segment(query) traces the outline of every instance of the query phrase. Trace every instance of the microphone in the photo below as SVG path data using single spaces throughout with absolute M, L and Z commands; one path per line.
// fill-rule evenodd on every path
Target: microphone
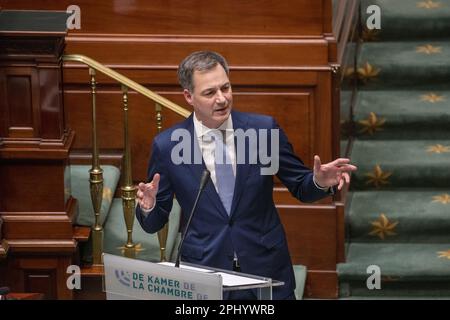
M 210 177 L 210 172 L 206 169 L 205 169 L 202 174 L 198 193 L 192 209 L 188 220 L 185 229 L 185 231 L 178 247 L 178 251 L 176 260 L 175 265 L 175 267 L 179 268 L 181 256 L 181 249 L 189 229 L 190 224 L 197 206 L 200 196 Z

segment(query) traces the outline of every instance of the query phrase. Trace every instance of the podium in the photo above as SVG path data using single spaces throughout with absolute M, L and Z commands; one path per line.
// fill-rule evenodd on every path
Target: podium
M 173 263 L 155 263 L 103 253 L 104 271 L 104 289 L 108 300 L 150 299 L 155 300 L 223 300 L 223 292 L 236 290 L 257 289 L 257 300 L 272 300 L 272 287 L 284 285 L 284 282 L 258 276 L 186 263 L 181 263 L 180 268 L 176 268 Z

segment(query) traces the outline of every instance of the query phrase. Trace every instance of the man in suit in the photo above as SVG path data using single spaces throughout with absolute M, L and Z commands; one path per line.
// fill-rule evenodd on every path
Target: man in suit
M 272 117 L 232 111 L 232 88 L 228 77 L 229 71 L 227 63 L 222 56 L 214 52 L 203 51 L 193 53 L 184 59 L 179 66 L 178 75 L 186 101 L 193 107 L 194 113 L 187 119 L 155 137 L 148 172 L 149 183 L 140 183 L 137 191 L 138 205 L 135 213 L 143 229 L 150 233 L 159 231 L 169 219 L 174 193 L 183 211 L 183 221 L 186 222 L 195 200 L 202 172 L 207 168 L 212 174 L 200 199 L 182 249 L 182 261 L 224 269 L 259 275 L 283 281 L 285 285 L 274 288 L 273 299 L 294 299 L 295 279 L 284 230 L 273 200 L 273 173 L 277 176 L 295 197 L 305 202 L 312 202 L 333 194 L 336 186 L 340 190 L 345 183 L 349 183 L 349 172 L 357 169 L 346 159 L 339 159 L 322 165 L 319 157 L 315 155 L 313 172 L 295 155 L 285 134 Z M 256 298 L 253 290 L 229 294 L 224 298 L 237 299 Z M 276 165 L 254 156 L 259 156 L 262 146 Z M 251 132 L 243 143 L 237 139 L 237 132 Z M 275 171 L 268 175 L 267 168 L 268 163 Z M 187 148 L 180 148 L 182 141 Z

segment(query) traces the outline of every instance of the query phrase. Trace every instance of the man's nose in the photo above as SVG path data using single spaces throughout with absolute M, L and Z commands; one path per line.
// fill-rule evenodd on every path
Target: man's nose
M 218 90 L 216 96 L 216 103 L 221 104 L 226 102 L 226 99 L 224 95 L 221 90 Z

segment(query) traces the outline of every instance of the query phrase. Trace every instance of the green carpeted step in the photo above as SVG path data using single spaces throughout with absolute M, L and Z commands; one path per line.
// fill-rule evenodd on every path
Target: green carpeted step
M 350 157 L 359 169 L 353 174 L 351 187 L 346 208 L 347 255 L 346 262 L 338 265 L 340 288 L 340 297 L 389 298 L 421 298 L 425 297 L 450 298 L 450 169 L 450 64 L 450 0 L 362 0 L 361 5 L 363 27 L 368 16 L 366 10 L 369 5 L 378 5 L 381 9 L 381 30 L 363 32 L 364 42 L 359 53 L 357 70 L 349 69 L 344 71 L 346 76 L 355 75 L 358 80 L 358 93 L 353 111 L 357 139 L 353 143 Z M 382 285 L 381 290 L 369 290 L 365 282 L 371 274 L 366 269 L 372 265 L 380 266 Z M 346 137 L 346 123 L 350 96 L 344 91 L 340 102 L 344 104 L 341 114 L 343 137 Z M 348 76 L 343 86 L 344 90 L 354 78 Z
M 364 300 L 368 299 L 395 300 L 412 300 L 416 299 L 425 300 L 450 300 L 450 281 L 446 280 L 433 281 L 404 281 L 406 282 L 391 281 L 382 281 L 380 290 L 373 289 L 369 290 L 366 284 L 366 280 L 359 280 L 347 281 L 339 283 L 339 293 L 340 299 Z
M 347 231 L 352 242 L 364 242 L 385 243 L 389 242 L 444 243 L 450 243 L 450 188 L 448 189 L 436 189 L 381 191 L 363 191 L 353 192 L 349 198 L 350 202 L 347 208 L 348 220 Z
M 352 175 L 352 190 L 370 189 L 374 190 L 379 189 L 383 190 L 397 188 L 450 188 L 450 170 L 448 170 L 450 162 L 450 140 L 356 140 L 353 145 L 351 156 L 352 162 L 358 166 L 358 170 Z
M 394 90 L 378 90 L 376 91 L 360 91 L 357 96 L 354 116 L 359 140 L 360 139 L 448 139 L 450 135 L 450 91 L 442 91 L 424 90 L 420 91 Z
M 70 174 L 71 192 L 72 196 L 78 200 L 78 213 L 77 218 L 74 224 L 84 226 L 93 226 L 95 221 L 94 211 L 90 194 L 89 171 L 91 169 L 91 165 L 70 165 Z M 103 195 L 100 213 L 100 223 L 102 226 L 109 212 L 118 183 L 120 176 L 120 172 L 117 167 L 110 165 L 102 165 L 103 173 Z
M 450 85 L 450 41 L 433 41 L 423 40 L 425 41 L 401 42 L 363 43 L 358 60 L 358 75 L 361 79 L 361 89 L 385 89 L 406 88 L 409 90 L 418 89 L 431 90 L 448 89 Z
M 361 4 L 361 10 L 362 20 L 364 23 L 371 14 L 367 14 L 367 10 L 368 6 L 373 5 L 379 6 L 381 10 L 381 29 L 373 35 L 375 41 L 416 39 L 420 38 L 435 39 L 450 35 L 450 19 L 447 18 L 450 16 L 450 0 L 435 0 L 431 1 L 423 0 L 397 0 L 393 1 L 385 0 L 363 0 Z
M 121 255 L 127 239 L 127 235 L 122 205 L 122 199 L 114 199 L 104 229 L 104 252 L 116 255 Z M 153 234 L 146 233 L 141 227 L 137 219 L 134 219 L 133 230 L 133 241 L 137 247 L 137 259 L 155 262 L 159 262 L 160 256 L 159 243 L 157 233 Z M 181 212 L 181 208 L 176 200 L 174 200 L 173 208 L 169 216 L 169 229 L 166 247 L 166 256 L 169 261 L 171 258 L 178 233 Z
M 400 296 L 405 295 L 427 296 L 434 295 L 440 296 L 445 295 L 450 297 L 450 242 L 441 244 L 427 243 L 414 244 L 406 243 L 353 243 L 349 246 L 346 263 L 339 264 L 337 269 L 339 277 L 341 290 L 341 296 L 356 295 Z M 376 265 L 380 268 L 381 284 L 381 290 L 367 290 L 366 281 L 373 271 L 368 270 L 368 266 Z
M 371 265 L 377 265 L 380 269 L 382 278 L 398 281 L 430 281 L 445 280 L 450 281 L 450 242 L 446 243 L 353 243 L 349 245 L 346 263 L 338 264 L 338 272 L 341 280 L 356 280 L 367 279 L 368 275 L 367 268 Z

